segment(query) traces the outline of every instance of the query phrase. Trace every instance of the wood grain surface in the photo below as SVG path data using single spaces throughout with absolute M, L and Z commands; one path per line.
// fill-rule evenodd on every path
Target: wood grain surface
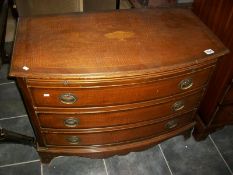
M 34 129 L 38 145 L 37 150 L 43 163 L 48 163 L 53 157 L 63 155 L 75 155 L 96 158 L 101 158 L 118 154 L 125 154 L 131 151 L 137 151 L 145 149 L 164 140 L 179 134 L 186 134 L 190 132 L 195 123 L 194 118 L 199 104 L 219 57 L 228 52 L 223 45 L 199 20 L 190 10 L 175 8 L 163 8 L 153 9 L 123 10 L 108 12 L 73 14 L 27 18 L 20 18 L 17 30 L 17 34 L 10 74 L 12 76 L 16 76 L 23 95 L 30 119 Z M 207 49 L 211 53 L 205 53 Z
M 216 70 L 210 81 L 205 97 L 203 99 L 198 112 L 200 117 L 199 122 L 198 122 L 194 131 L 194 135 L 198 140 L 206 138 L 210 132 L 213 132 L 219 128 L 223 128 L 227 124 L 233 124 L 233 117 L 224 109 L 229 109 L 229 107 L 224 108 L 224 105 L 233 105 L 233 89 L 232 85 L 233 75 L 233 15 L 233 0 L 195 0 L 193 6 L 193 10 L 196 15 L 214 32 L 230 51 L 230 53 L 222 57 L 218 62 L 216 66 Z
M 28 18 L 20 18 L 17 33 L 16 42 L 14 50 L 10 75 L 15 76 L 34 78 L 60 78 L 95 77 L 116 76 L 123 76 L 126 74 L 136 75 L 151 72 L 158 72 L 177 69 L 181 66 L 189 66 L 226 53 L 224 46 L 210 32 L 206 27 L 205 28 L 190 10 L 180 9 L 160 8 L 162 9 L 139 9 L 97 13 L 73 14 L 69 15 L 51 16 Z M 212 49 L 216 53 L 209 55 L 203 53 L 207 49 Z

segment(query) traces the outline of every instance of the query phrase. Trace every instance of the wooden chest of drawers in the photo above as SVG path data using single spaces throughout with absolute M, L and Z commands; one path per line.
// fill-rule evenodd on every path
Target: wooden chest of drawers
M 167 9 L 145 9 L 83 14 L 75 14 L 56 16 L 49 16 L 19 19 L 16 41 L 10 73 L 11 76 L 15 76 L 23 95 L 37 140 L 38 145 L 37 149 L 43 162 L 47 162 L 54 157 L 60 155 L 74 155 L 99 158 L 141 150 L 154 145 L 166 139 L 191 129 L 195 123 L 194 117 L 208 81 L 214 70 L 217 59 L 228 51 L 219 41 L 189 10 L 179 9 Z

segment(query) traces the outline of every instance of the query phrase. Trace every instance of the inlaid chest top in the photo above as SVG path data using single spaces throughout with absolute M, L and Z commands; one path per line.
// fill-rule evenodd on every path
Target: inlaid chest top
M 187 66 L 219 56 L 227 52 L 224 47 L 197 18 L 193 13 L 188 10 L 182 9 L 140 9 L 138 10 L 125 10 L 109 12 L 93 13 L 82 13 L 66 15 L 20 18 L 17 30 L 17 34 L 10 74 L 12 76 L 32 78 L 75 78 L 88 76 L 97 77 L 103 77 L 107 75 L 114 76 L 118 76 L 127 74 L 136 75 L 140 73 L 157 72 L 174 69 L 174 66 L 179 69 L 178 65 Z

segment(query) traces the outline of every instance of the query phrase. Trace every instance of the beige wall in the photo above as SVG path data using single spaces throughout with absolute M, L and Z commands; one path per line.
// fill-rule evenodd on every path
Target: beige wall
M 73 12 L 77 12 L 82 11 L 82 0 L 16 0 L 16 3 L 18 11 L 20 16 L 29 16 L 33 15 L 50 14 L 66 13 Z
M 84 8 L 84 12 L 87 11 L 85 12 L 90 11 L 95 11 L 108 10 L 112 10 L 116 8 L 116 0 L 83 0 Z

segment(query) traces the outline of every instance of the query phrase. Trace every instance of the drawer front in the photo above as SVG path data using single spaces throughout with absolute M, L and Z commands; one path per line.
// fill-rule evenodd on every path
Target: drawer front
M 233 104 L 233 84 L 232 82 L 231 86 L 225 96 L 223 102 L 223 104 Z
M 104 112 L 81 114 L 74 114 L 66 113 L 68 114 L 60 113 L 37 113 L 41 128 L 65 129 L 86 128 L 94 128 L 110 126 L 114 126 L 127 124 L 150 120 L 158 119 L 179 113 L 179 112 L 190 111 L 197 107 L 199 103 L 200 99 L 202 95 L 202 91 L 194 94 L 180 98 L 174 99 L 170 101 L 164 103 L 146 107 L 131 109 L 122 111 L 110 112 Z M 177 104 L 182 106 L 175 109 L 173 108 Z
M 233 123 L 233 105 L 227 105 L 225 106 L 221 106 L 218 111 L 213 121 L 213 125 L 215 125 L 228 124 Z
M 48 88 L 40 87 L 30 87 L 31 92 L 35 106 L 40 107 L 72 107 L 95 106 L 102 106 L 124 104 L 150 100 L 158 98 L 170 96 L 175 94 L 202 87 L 207 81 L 211 72 L 212 67 L 195 73 L 187 74 L 163 80 L 159 80 L 155 82 L 135 84 L 131 84 L 120 86 L 96 87 L 84 88 L 78 87 L 66 87 L 68 88 L 60 87 L 59 88 L 53 87 Z
M 79 132 L 65 133 L 54 132 L 44 134 L 45 143 L 46 145 L 65 146 L 76 146 L 99 145 L 103 145 L 108 144 L 110 145 L 115 144 L 119 144 L 123 142 L 131 142 L 137 140 L 154 136 L 171 131 L 191 123 L 193 122 L 193 112 L 185 114 L 181 115 L 183 116 L 178 117 L 158 123 L 151 124 L 133 128 L 127 128 L 127 124 L 125 129 L 113 131 L 97 132 L 87 132 L 85 133 L 82 129 L 82 133 L 79 129 Z

